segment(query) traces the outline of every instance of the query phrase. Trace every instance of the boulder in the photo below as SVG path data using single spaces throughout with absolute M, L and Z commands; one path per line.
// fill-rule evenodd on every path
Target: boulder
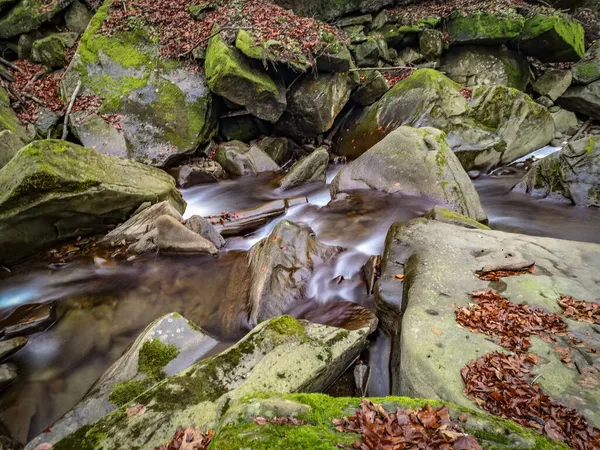
M 468 363 L 494 351 L 504 352 L 503 348 L 494 342 L 495 337 L 471 331 L 456 324 L 456 311 L 474 304 L 469 292 L 496 289 L 511 302 L 541 308 L 550 313 L 563 313 L 558 301 L 562 294 L 593 302 L 598 302 L 597 268 L 600 263 L 600 245 L 462 227 L 424 219 L 416 219 L 409 222 L 394 224 L 388 232 L 381 268 L 381 277 L 376 288 L 375 308 L 383 326 L 392 336 L 391 369 L 391 394 L 422 398 L 436 398 L 470 408 L 479 408 L 478 404 L 465 396 L 461 370 Z M 588 384 L 586 378 L 580 375 L 575 365 L 561 362 L 562 354 L 555 350 L 555 346 L 570 347 L 581 373 L 592 371 L 593 359 L 578 357 L 579 351 L 567 338 L 556 336 L 556 344 L 533 334 L 529 352 L 541 356 L 531 368 L 531 376 L 552 399 L 580 411 L 590 424 L 597 427 L 600 423 L 600 385 Z M 484 268 L 522 266 L 528 262 L 535 262 L 535 273 L 505 277 L 498 282 L 484 281 L 475 276 L 475 272 Z M 584 347 L 594 349 L 600 346 L 591 329 L 594 325 L 569 319 L 562 315 L 570 333 L 582 339 Z M 401 282 L 398 278 L 398 273 L 406 275 Z
M 227 173 L 233 176 L 238 176 L 255 175 L 262 172 L 279 170 L 279 166 L 263 151 L 255 145 L 248 145 L 238 141 L 232 141 L 226 143 L 220 144 L 217 148 L 215 159 Z
M 223 137 L 225 141 L 237 141 L 248 142 L 261 136 L 265 127 L 262 121 L 249 113 L 243 114 L 235 114 L 239 111 L 235 111 L 225 117 L 221 117 L 219 121 L 219 134 Z
M 272 122 L 276 122 L 286 108 L 285 87 L 280 83 L 276 83 L 267 73 L 252 66 L 247 58 L 236 49 L 229 46 L 219 34 L 210 39 L 207 51 L 205 68 L 208 85 L 211 91 L 239 105 L 245 106 L 249 112 L 259 118 Z
M 275 3 L 287 9 L 291 9 L 296 14 L 309 17 L 315 17 L 325 21 L 331 21 L 349 13 L 356 12 L 366 13 L 371 12 L 376 12 L 384 7 L 392 4 L 394 0 L 351 0 L 342 2 L 335 0 L 276 0 Z
M 28 342 L 28 338 L 24 337 L 16 337 L 4 341 L 0 341 L 0 360 L 3 360 L 9 357 L 24 347 Z
M 0 39 L 5 39 L 17 36 L 21 34 L 36 30 L 39 26 L 48 21 L 55 15 L 71 4 L 73 0 L 56 0 L 49 3 L 43 0 L 21 0 L 6 12 L 4 12 L 0 18 Z
M 600 207 L 600 137 L 595 136 L 568 143 L 561 151 L 552 154 L 535 163 L 527 174 L 513 189 L 516 192 L 526 193 L 535 197 L 554 199 L 560 201 L 567 201 L 579 206 Z
M 225 177 L 225 172 L 219 163 L 207 158 L 199 158 L 183 165 L 170 169 L 168 172 L 174 177 L 179 188 L 188 188 L 197 185 L 217 182 Z
M 464 14 L 462 11 L 458 10 L 451 14 L 446 23 L 447 31 L 450 38 L 455 44 L 499 44 L 506 43 L 518 37 L 521 33 L 524 26 L 525 20 L 522 16 L 511 10 L 508 11 L 504 14 L 496 14 L 485 12 L 479 12 L 472 14 Z
M 54 33 L 39 40 L 34 41 L 32 45 L 31 57 L 33 61 L 54 68 L 61 68 L 67 63 L 67 50 L 71 48 L 76 44 L 78 37 L 78 33 L 68 32 L 63 33 Z
M 41 107 L 39 110 L 38 116 L 34 124 L 37 135 L 40 139 L 58 138 L 62 136 L 63 121 L 61 121 L 62 117 L 57 113 L 47 108 Z
M 198 361 L 213 349 L 219 342 L 177 313 L 170 313 L 158 319 L 149 325 L 117 360 L 105 371 L 85 397 L 47 431 L 41 434 L 29 442 L 26 449 L 33 450 L 42 443 L 54 444 L 66 436 L 99 419 L 132 400 L 166 377 L 175 375 L 186 369 Z
M 25 143 L 29 143 L 32 140 L 26 128 L 21 123 L 13 110 L 10 106 L 10 102 L 8 92 L 4 89 L 0 87 L 0 132 L 7 130 L 11 132 L 14 136 L 9 137 L 12 141 L 11 149 L 15 144 L 15 137 Z M 8 137 L 8 134 L 3 135 Z
M 367 72 L 361 74 L 361 85 L 355 90 L 351 96 L 352 100 L 363 106 L 368 106 L 374 103 L 378 100 L 390 89 L 390 85 L 380 71 L 375 70 Z
M 0 169 L 6 165 L 14 156 L 25 144 L 16 134 L 9 130 L 0 131 Z
M 557 103 L 568 110 L 597 119 L 600 119 L 600 79 L 587 85 L 573 85 L 566 91 L 564 95 L 557 100 Z
M 159 166 L 167 165 L 174 159 L 180 159 L 182 154 L 191 153 L 216 134 L 216 124 L 212 104 L 212 96 L 207 86 L 204 73 L 193 69 L 181 60 L 159 58 L 159 43 L 147 28 L 135 27 L 126 31 L 120 29 L 110 36 L 101 33 L 102 26 L 111 19 L 116 10 L 110 9 L 111 1 L 107 0 L 94 16 L 81 39 L 76 53 L 61 81 L 61 90 L 64 98 L 70 98 L 78 83 L 83 83 L 79 95 L 98 95 L 102 102 L 99 113 L 111 117 L 109 125 L 117 130 L 123 138 L 115 139 L 115 133 L 108 133 L 105 126 L 100 126 L 96 137 L 94 128 L 80 136 L 82 144 L 89 147 L 110 138 L 117 146 L 108 153 L 119 154 L 143 163 Z
M 36 141 L 20 150 L 10 162 L 0 170 L 0 253 L 0 264 L 11 263 L 61 241 L 102 232 L 123 221 L 143 202 L 169 201 L 174 208 L 181 212 L 185 209 L 185 203 L 176 188 L 173 179 L 161 170 L 123 159 L 110 157 L 74 144 L 57 140 Z
M 567 70 L 548 70 L 539 78 L 533 84 L 533 90 L 540 95 L 548 97 L 553 101 L 555 101 L 564 94 L 571 84 L 573 77 L 571 71 Z
M 279 186 L 284 190 L 290 189 L 296 187 L 306 184 L 317 182 L 325 183 L 326 179 L 326 174 L 329 162 L 329 154 L 327 148 L 321 147 L 309 155 L 301 159 L 292 166 L 289 171 L 279 182 Z
M 397 23 L 388 24 L 382 27 L 377 33 L 377 35 L 381 35 L 390 47 L 397 48 L 401 48 L 408 45 L 412 45 L 418 42 L 418 34 L 427 29 L 431 29 L 437 26 L 441 21 L 441 17 L 427 17 L 425 18 L 415 19 L 411 24 Z
M 185 221 L 185 226 L 192 231 L 200 235 L 213 244 L 217 249 L 223 247 L 225 244 L 225 240 L 212 224 L 210 220 L 199 216 L 193 216 Z
M 487 217 L 482 207 L 477 193 L 468 176 L 450 147 L 443 132 L 432 128 L 416 128 L 401 126 L 354 161 L 340 170 L 331 184 L 331 194 L 334 199 L 338 193 L 362 189 L 375 189 L 390 193 L 400 193 L 405 195 L 424 197 L 448 206 L 451 210 L 480 222 L 487 222 Z
M 349 16 L 343 17 L 337 20 L 336 26 L 341 28 L 354 25 L 366 24 L 370 24 L 373 20 L 373 16 L 370 14 L 364 14 L 360 15 Z
M 517 53 L 503 46 L 499 47 L 491 47 L 466 45 L 453 47 L 443 55 L 440 66 L 440 71 L 445 73 L 452 80 L 466 87 L 473 87 L 479 85 L 501 85 L 525 91 L 530 81 L 530 70 L 526 59 Z
M 536 14 L 529 16 L 525 22 L 518 44 L 519 50 L 528 56 L 533 56 L 545 62 L 560 62 L 579 61 L 584 55 L 585 50 L 584 43 L 584 29 L 580 23 L 566 16 L 557 13 L 552 15 Z
M 517 90 L 501 86 L 480 86 L 464 92 L 461 86 L 435 70 L 421 69 L 398 83 L 377 102 L 366 108 L 358 109 L 348 116 L 342 124 L 334 148 L 335 153 L 356 158 L 370 148 L 399 126 L 408 125 L 419 127 L 430 126 L 444 131 L 453 150 L 457 155 L 466 170 L 487 170 L 497 165 L 511 162 L 549 143 L 554 137 L 554 123 L 547 109 L 537 104 L 527 95 Z
M 216 429 L 221 416 L 233 404 L 251 394 L 266 393 L 318 392 L 327 388 L 367 346 L 366 338 L 374 330 L 366 328 L 347 330 L 295 320 L 287 315 L 269 320 L 259 325 L 238 343 L 222 353 L 196 363 L 180 374 L 166 379 L 118 410 L 68 436 L 53 446 L 53 450 L 63 450 L 77 448 L 155 448 L 171 440 L 176 429 L 183 423 L 195 426 L 203 430 Z
M 419 43 L 420 53 L 430 60 L 441 56 L 444 48 L 443 36 L 442 32 L 435 30 L 429 29 L 425 29 L 420 33 L 419 38 Z
M 217 255 L 218 251 L 214 244 L 199 234 L 186 227 L 179 220 L 167 215 L 162 215 L 154 223 L 157 231 L 156 238 L 157 248 L 161 251 L 167 253 L 204 253 L 212 255 Z
M 428 219 L 472 229 L 476 229 L 489 230 L 489 227 L 481 223 L 439 205 L 434 207 L 422 217 Z
M 283 166 L 300 153 L 301 149 L 290 139 L 283 137 L 270 137 L 268 136 L 251 143 L 257 146 L 271 157 L 278 165 Z
M 466 433 L 477 438 L 480 448 L 489 449 L 498 448 L 498 442 L 502 442 L 506 447 L 517 450 L 533 449 L 564 450 L 564 444 L 553 441 L 517 424 L 461 407 L 431 399 L 416 399 L 405 397 L 388 397 L 369 399 L 332 397 L 320 394 L 294 394 L 288 395 L 255 396 L 233 405 L 223 416 L 211 446 L 220 450 L 238 450 L 244 448 L 258 448 L 266 450 L 305 448 L 325 450 L 334 450 L 338 448 L 352 448 L 356 442 L 363 443 L 359 434 L 338 432 L 332 425 L 333 421 L 355 415 L 360 411 L 362 402 L 371 402 L 389 414 L 396 413 L 398 409 L 413 410 L 430 406 L 436 409 L 444 406 L 448 407 L 450 417 L 453 421 L 465 419 L 460 423 Z M 270 425 L 271 421 L 285 422 L 279 425 Z M 302 425 L 294 425 L 294 421 L 299 421 Z M 266 426 L 261 423 L 265 420 L 269 422 Z
M 387 60 L 389 51 L 387 43 L 384 39 L 377 38 L 369 36 L 364 42 L 354 46 L 353 51 L 356 60 L 356 64 L 360 67 L 370 67 L 377 66 L 379 59 Z
M 571 70 L 572 72 L 573 81 L 578 84 L 586 85 L 595 81 L 600 80 L 600 56 L 600 42 L 594 42 L 589 48 L 582 59 L 573 65 Z
M 323 53 L 318 55 L 316 59 L 316 67 L 318 71 L 325 72 L 347 72 L 354 67 L 354 63 L 352 55 L 347 47 L 338 43 L 333 46 L 331 50 L 324 51 Z
M 87 27 L 93 16 L 92 12 L 82 3 L 77 0 L 75 0 L 67 10 L 65 14 L 65 23 L 69 31 L 81 34 L 85 31 Z
M 558 133 L 569 133 L 574 134 L 573 130 L 575 130 L 578 124 L 578 120 L 576 115 L 572 112 L 562 108 L 557 111 L 551 113 L 553 119 L 555 124 L 555 131 Z
M 277 124 L 277 128 L 281 133 L 295 138 L 314 137 L 331 129 L 336 118 L 348 101 L 352 90 L 351 80 L 348 73 L 332 73 L 330 74 L 320 74 L 316 76 L 309 74 L 302 79 L 295 83 L 288 95 L 288 108 Z
M 129 157 L 128 142 L 123 131 L 119 129 L 101 117 L 97 114 L 84 111 L 79 111 L 72 114 L 69 119 L 71 132 L 82 144 L 103 154 L 125 158 Z
M 242 53 L 249 58 L 257 60 L 263 63 L 269 62 L 273 64 L 281 64 L 286 65 L 295 70 L 303 72 L 309 68 L 310 64 L 304 55 L 298 55 L 295 60 L 279 57 L 277 53 L 270 50 L 271 46 L 279 47 L 283 44 L 279 41 L 273 40 L 268 40 L 264 42 L 257 41 L 250 33 L 245 30 L 239 30 L 237 36 L 235 43 L 236 48 Z

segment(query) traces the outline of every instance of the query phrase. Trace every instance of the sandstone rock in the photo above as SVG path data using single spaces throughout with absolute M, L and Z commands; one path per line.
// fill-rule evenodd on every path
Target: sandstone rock
M 547 97 L 554 101 L 555 101 L 564 94 L 571 84 L 573 78 L 570 70 L 549 70 L 536 80 L 532 87 L 539 94 Z
M 375 189 L 390 193 L 401 193 L 407 195 L 424 197 L 448 206 L 457 213 L 467 216 L 476 221 L 487 222 L 487 217 L 482 207 L 477 193 L 465 171 L 447 143 L 445 134 L 437 129 L 429 128 L 416 129 L 409 127 L 399 127 L 380 142 L 341 170 L 331 183 L 331 192 L 333 199 L 338 193 L 361 189 Z

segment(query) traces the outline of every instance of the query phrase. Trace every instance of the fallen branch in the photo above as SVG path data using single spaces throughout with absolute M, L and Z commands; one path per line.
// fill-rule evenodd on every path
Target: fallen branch
M 567 142 L 571 142 L 577 140 L 587 129 L 591 124 L 592 122 L 592 118 L 588 118 L 586 121 L 577 132 L 576 134 L 571 137 Z
M 23 87 L 22 91 L 26 91 L 31 85 L 40 79 L 47 73 L 46 70 L 43 70 L 38 72 L 26 83 L 27 84 Z
M 207 37 L 200 40 L 195 43 L 189 50 L 178 55 L 178 57 L 183 57 L 188 55 L 194 50 L 202 44 L 208 41 L 219 34 L 224 31 L 237 30 L 252 30 L 255 28 L 247 27 L 234 27 L 226 26 L 221 28 Z
M 0 58 L 0 63 L 16 71 L 21 73 L 23 72 L 21 68 L 12 63 L 1 57 Z
M 25 92 L 22 93 L 23 97 L 27 98 L 42 106 L 46 107 L 47 105 L 42 100 L 35 96 L 29 93 Z
M 77 96 L 82 85 L 81 80 L 79 80 L 73 93 L 70 100 L 65 116 L 63 126 L 63 130 L 61 139 L 66 141 L 67 133 L 68 123 L 71 112 Z

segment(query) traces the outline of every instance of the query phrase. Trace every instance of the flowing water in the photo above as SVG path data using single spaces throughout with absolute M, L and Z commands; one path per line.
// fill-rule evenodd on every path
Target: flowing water
M 58 419 L 81 399 L 94 382 L 152 320 L 175 310 L 224 342 L 223 348 L 247 332 L 249 325 L 243 315 L 243 306 L 227 296 L 227 288 L 233 277 L 236 263 L 252 245 L 269 234 L 277 222 L 284 218 L 309 225 L 321 241 L 347 249 L 333 264 L 318 266 L 310 281 L 307 303 L 296 307 L 289 313 L 322 323 L 336 323 L 345 302 L 354 302 L 369 307 L 372 302 L 363 282 L 361 268 L 370 255 L 382 254 L 386 232 L 392 223 L 421 216 L 434 205 L 423 199 L 364 192 L 330 203 L 328 185 L 312 185 L 281 193 L 275 187 L 273 173 L 264 175 L 191 188 L 182 192 L 189 205 L 185 217 L 197 214 L 205 216 L 226 211 L 231 212 L 259 205 L 274 199 L 305 195 L 310 203 L 289 209 L 286 214 L 245 237 L 229 239 L 226 247 L 217 258 L 204 256 L 168 257 L 149 255 L 116 265 L 95 263 L 91 258 L 84 258 L 59 267 L 37 264 L 15 273 L 4 274 L 0 282 L 0 310 L 5 311 L 22 304 L 57 300 L 60 320 L 48 330 L 31 336 L 28 345 L 11 359 L 19 366 L 19 379 L 0 397 L 0 419 L 18 439 L 25 440 L 36 435 Z M 475 182 L 493 229 L 566 239 L 600 243 L 600 211 L 550 203 L 511 193 L 510 188 L 519 179 L 515 177 L 486 177 Z M 385 395 L 389 390 L 387 378 L 387 358 L 389 342 L 384 333 L 378 332 L 369 358 L 373 374 L 369 388 L 371 395 Z M 328 175 L 329 182 L 339 167 L 332 167 Z

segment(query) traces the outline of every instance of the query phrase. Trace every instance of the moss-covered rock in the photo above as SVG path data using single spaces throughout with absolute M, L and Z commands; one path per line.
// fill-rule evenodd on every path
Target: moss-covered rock
M 322 20 L 331 21 L 349 13 L 358 11 L 362 13 L 374 12 L 379 10 L 388 5 L 392 4 L 394 0 L 346 0 L 342 1 L 338 0 L 276 0 L 275 3 L 285 8 L 293 10 L 295 14 L 310 17 L 316 17 Z
M 533 56 L 543 61 L 552 62 L 577 61 L 583 57 L 585 52 L 584 41 L 584 29 L 580 23 L 563 15 L 557 13 L 552 15 L 540 14 L 535 14 L 527 18 L 522 33 L 518 42 L 518 49 L 528 56 Z
M 106 156 L 92 150 L 59 140 L 36 141 L 20 150 L 0 172 L 0 263 L 4 264 L 13 262 L 30 255 L 62 240 L 102 232 L 123 221 L 141 204 L 148 201 L 154 203 L 168 199 L 181 213 L 185 208 L 185 203 L 177 190 L 173 179 L 162 171 L 130 161 Z
M 273 122 L 277 121 L 286 108 L 285 87 L 281 84 L 277 83 L 264 71 L 253 67 L 248 59 L 236 49 L 229 46 L 219 34 L 211 39 L 207 50 L 205 67 L 208 85 L 213 92 L 239 105 L 245 106 L 256 117 Z M 251 52 L 261 51 L 262 47 L 248 47 L 246 51 Z
M 441 206 L 436 206 L 423 216 L 425 218 L 468 228 L 488 230 L 491 229 L 487 226 L 470 218 L 450 210 Z
M 572 70 L 573 80 L 577 83 L 586 85 L 600 79 L 600 42 L 594 42 L 589 48 L 582 59 L 572 66 Z
M 2 130 L 0 133 L 0 169 L 6 165 L 16 154 L 25 144 L 16 134 L 9 130 Z
M 4 88 L 0 88 L 0 132 L 6 130 L 10 131 L 11 133 L 25 143 L 31 142 L 31 138 L 28 132 L 19 120 L 14 111 L 10 106 L 10 103 L 8 93 Z
M 485 12 L 478 12 L 474 14 L 465 15 L 460 10 L 456 10 L 448 19 L 446 24 L 448 33 L 453 42 L 460 44 L 498 44 L 505 43 L 518 37 L 522 32 L 525 22 L 523 17 L 512 10 L 508 10 L 503 14 L 493 14 Z
M 237 49 L 241 51 L 246 57 L 262 61 L 263 63 L 270 62 L 276 64 L 285 64 L 294 69 L 300 71 L 305 71 L 311 66 L 305 56 L 299 55 L 295 60 L 284 59 L 279 56 L 279 52 L 270 51 L 273 46 L 278 48 L 282 45 L 280 41 L 271 40 L 264 42 L 258 42 L 251 34 L 244 30 L 239 30 L 237 36 L 235 44 Z
M 62 33 L 55 33 L 36 41 L 32 45 L 31 59 L 34 61 L 50 67 L 63 67 L 66 63 L 66 55 L 67 49 L 71 48 L 76 44 L 78 36 L 77 33 L 69 32 Z
M 352 88 L 352 81 L 348 73 L 333 73 L 316 75 L 308 74 L 302 79 L 296 82 L 288 94 L 288 108 L 277 124 L 277 129 L 281 134 L 297 138 L 314 137 L 331 129 L 337 116 L 349 100 Z
M 579 206 L 600 207 L 600 137 L 588 137 L 568 144 L 560 152 L 554 153 L 535 163 L 527 174 L 513 189 L 514 191 L 528 194 L 540 198 L 548 198 L 562 202 L 567 201 Z
M 355 415 L 362 399 L 354 398 L 335 398 L 320 394 L 271 395 L 252 396 L 232 406 L 221 422 L 216 435 L 210 448 L 222 450 L 271 450 L 305 448 L 324 450 L 334 450 L 340 448 L 351 448 L 355 441 L 360 441 L 360 434 L 338 432 L 332 420 Z M 484 450 L 497 450 L 502 448 L 548 450 L 567 450 L 564 444 L 552 441 L 513 422 L 500 420 L 491 416 L 452 404 L 445 404 L 449 409 L 452 419 L 467 418 L 462 426 L 468 434 L 474 435 Z M 421 408 L 428 404 L 436 408 L 442 406 L 441 401 L 399 397 L 369 398 L 374 404 L 381 404 L 387 412 L 395 412 L 397 408 L 408 409 Z M 306 423 L 301 425 L 281 425 L 270 423 L 260 425 L 253 421 L 259 417 L 270 420 L 276 417 L 290 417 Z
M 71 4 L 73 0 L 52 0 L 48 1 L 40 0 L 20 0 L 18 3 L 0 17 L 0 39 L 7 39 L 36 29 L 45 22 L 49 20 L 55 15 Z
M 468 176 L 450 147 L 443 132 L 432 128 L 423 128 L 399 127 L 361 156 L 338 172 L 331 184 L 331 193 L 334 198 L 338 193 L 362 189 L 375 189 L 390 193 L 398 193 L 426 198 L 447 206 L 458 213 L 480 222 L 487 222 L 487 217 L 480 202 L 479 197 Z
M 114 448 L 153 448 L 163 444 L 172 438 L 175 429 L 183 423 L 193 425 L 203 430 L 217 427 L 221 417 L 236 401 L 261 392 L 291 393 L 299 391 L 316 392 L 323 390 L 355 359 L 366 346 L 366 338 L 372 330 L 363 328 L 350 331 L 296 320 L 288 316 L 281 316 L 262 323 L 238 343 L 222 353 L 199 362 L 176 376 L 167 378 L 126 405 L 93 424 L 82 428 L 54 445 L 53 449 L 62 450 Z M 144 405 L 144 409 L 137 414 L 126 414 L 126 408 L 135 404 Z
M 99 31 L 110 16 L 109 0 L 96 13 L 82 37 L 77 51 L 60 85 L 64 99 L 70 98 L 79 80 L 83 84 L 79 95 L 96 94 L 102 99 L 101 114 L 111 114 L 117 119 L 109 124 L 120 131 L 125 141 L 127 148 L 121 148 L 118 153 L 126 153 L 128 158 L 145 163 L 160 166 L 167 164 L 174 158 L 193 151 L 216 134 L 216 121 L 213 116 L 212 97 L 202 72 L 191 70 L 182 61 L 162 59 L 159 54 L 159 46 L 152 29 L 134 26 L 128 31 L 119 31 L 109 37 Z M 95 139 L 81 141 L 85 146 L 92 146 Z

